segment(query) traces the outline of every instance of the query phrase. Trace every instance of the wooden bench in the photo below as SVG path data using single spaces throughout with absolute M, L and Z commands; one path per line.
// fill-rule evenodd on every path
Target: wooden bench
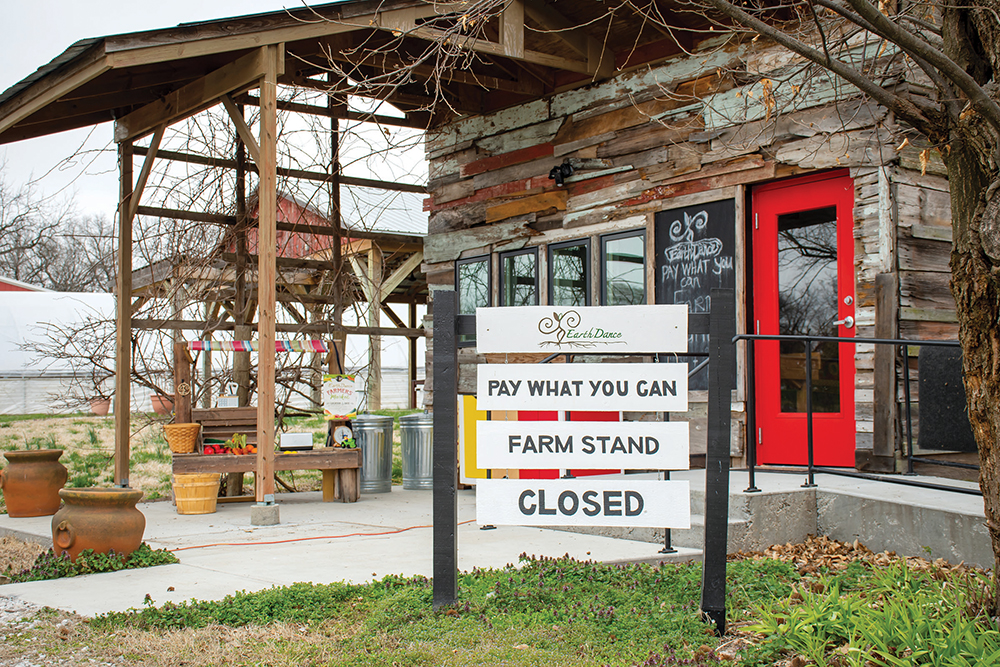
M 359 449 L 332 448 L 274 455 L 274 471 L 307 470 L 320 470 L 322 474 L 322 495 L 324 503 L 339 500 L 343 502 L 356 502 L 360 496 L 360 477 L 361 453 Z M 256 472 L 256 456 L 225 454 L 215 455 L 193 454 L 173 454 L 173 474 L 196 473 L 237 473 Z
M 291 453 L 278 453 L 274 455 L 274 471 L 307 470 L 320 470 L 322 474 L 323 501 L 356 502 L 360 496 L 360 476 L 361 454 L 359 449 L 328 448 Z M 192 421 L 203 424 L 198 448 L 201 453 L 205 439 L 229 440 L 234 434 L 246 434 L 248 444 L 257 445 L 257 411 L 256 407 L 191 409 Z M 173 474 L 198 473 L 239 473 L 256 472 L 256 455 L 240 455 L 226 454 L 208 455 L 196 454 L 173 454 Z

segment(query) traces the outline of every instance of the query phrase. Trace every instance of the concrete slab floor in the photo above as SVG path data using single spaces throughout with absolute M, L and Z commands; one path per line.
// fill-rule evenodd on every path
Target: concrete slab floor
M 216 514 L 179 516 L 170 502 L 139 503 L 147 522 L 144 540 L 153 547 L 174 550 L 181 564 L 73 578 L 71 586 L 64 580 L 10 584 L 0 588 L 0 594 L 89 616 L 141 607 L 147 593 L 156 604 L 197 599 L 219 599 L 241 590 L 251 591 L 298 582 L 327 583 L 338 581 L 362 583 L 391 574 L 432 576 L 431 491 L 410 491 L 395 487 L 390 494 L 363 494 L 359 503 L 322 503 L 320 493 L 278 494 L 281 523 L 273 526 L 251 526 L 251 505 L 246 503 L 219 504 Z M 655 544 L 524 527 L 501 526 L 493 530 L 480 530 L 475 521 L 475 492 L 462 490 L 459 494 L 458 568 L 499 568 L 518 563 L 520 553 L 553 558 L 567 554 L 576 559 L 610 562 L 664 560 Z M 15 519 L 0 515 L 0 534 L 15 531 L 36 536 L 38 541 L 51 544 L 51 517 Z M 673 558 L 688 559 L 699 555 L 695 550 L 683 550 Z

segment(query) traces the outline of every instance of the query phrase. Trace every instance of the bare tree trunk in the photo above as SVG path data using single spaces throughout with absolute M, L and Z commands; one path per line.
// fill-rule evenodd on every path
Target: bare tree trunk
M 995 557 L 995 572 L 1000 572 L 1000 450 L 1000 328 L 1000 283 L 998 269 L 984 251 L 980 231 L 987 208 L 983 203 L 988 177 L 972 152 L 953 148 L 947 163 L 951 192 L 954 244 L 951 260 L 952 279 L 951 286 L 955 300 L 960 330 L 959 335 L 963 353 L 964 377 L 970 421 L 979 450 L 980 466 L 980 486 L 983 493 L 985 515 Z
M 948 168 L 953 234 L 951 287 L 955 300 L 963 358 L 963 370 L 969 418 L 979 451 L 980 479 L 986 522 L 994 554 L 994 610 L 1000 609 L 1000 483 L 1000 323 L 1000 254 L 996 248 L 997 226 L 1000 222 L 1000 201 L 993 196 L 1000 184 L 995 153 L 998 139 L 996 131 L 976 113 L 963 113 L 952 130 L 951 141 L 942 151 Z M 1000 61 L 1000 41 L 993 12 L 963 8 L 960 3 L 943 10 L 942 35 L 946 53 L 982 85 L 993 79 L 993 69 Z

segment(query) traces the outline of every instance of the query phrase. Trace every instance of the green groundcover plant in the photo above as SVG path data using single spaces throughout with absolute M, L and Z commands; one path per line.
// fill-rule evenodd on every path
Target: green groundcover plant
M 788 597 L 765 606 L 757 613 L 758 621 L 746 629 L 762 634 L 774 651 L 793 652 L 819 667 L 907 667 L 921 665 L 948 667 L 967 667 L 1000 664 L 1000 640 L 992 599 L 993 583 L 987 573 L 972 571 L 948 572 L 936 567 L 917 569 L 910 567 L 905 559 L 899 559 L 887 565 L 873 567 L 858 562 L 852 563 L 845 572 L 835 574 L 825 573 L 801 585 Z
M 5 574 L 10 578 L 11 583 L 18 583 L 84 575 L 169 564 L 178 563 L 178 559 L 169 551 L 162 549 L 154 550 L 143 542 L 139 548 L 126 557 L 112 551 L 108 553 L 95 553 L 91 550 L 83 550 L 73 562 L 66 553 L 56 557 L 52 549 L 40 554 L 31 567 L 18 573 L 9 571 Z
M 819 567 L 817 574 L 801 575 L 792 564 L 770 559 L 742 560 L 728 563 L 728 635 L 720 639 L 698 613 L 701 564 L 617 565 L 523 556 L 519 566 L 467 572 L 459 576 L 459 605 L 436 612 L 432 610 L 432 581 L 424 577 L 389 576 L 368 584 L 300 584 L 250 593 L 241 592 L 219 601 L 194 601 L 156 606 L 150 600 L 144 609 L 100 616 L 90 626 L 99 632 L 133 631 L 159 633 L 184 628 L 267 626 L 276 623 L 296 624 L 304 636 L 322 635 L 326 641 L 296 646 L 296 658 L 331 665 L 497 665 L 523 666 L 568 664 L 597 667 L 660 667 L 726 664 L 742 667 L 759 667 L 782 664 L 840 667 L 963 666 L 1000 664 L 1000 634 L 993 619 L 991 582 L 986 574 L 924 565 L 918 570 L 899 558 L 886 564 L 858 561 L 839 571 Z
M 635 664 L 639 655 L 650 665 L 715 664 L 710 648 L 716 643 L 712 627 L 701 619 L 698 609 L 700 564 L 618 565 L 523 556 L 519 567 L 472 571 L 459 575 L 460 604 L 441 612 L 432 611 L 432 581 L 425 577 L 388 576 L 369 584 L 301 584 L 229 596 L 219 602 L 195 601 L 104 615 L 91 622 L 92 629 L 111 632 L 125 627 L 153 631 L 221 625 L 233 627 L 288 622 L 335 634 L 330 625 L 351 629 L 347 638 L 339 640 L 340 652 L 357 657 L 339 664 L 391 665 L 396 664 L 525 664 L 624 665 Z M 734 614 L 743 617 L 762 599 L 787 597 L 797 576 L 793 567 L 777 561 L 733 563 L 730 568 L 730 602 Z M 475 663 L 465 663 L 455 655 L 475 652 Z M 447 662 L 436 662 L 446 654 Z

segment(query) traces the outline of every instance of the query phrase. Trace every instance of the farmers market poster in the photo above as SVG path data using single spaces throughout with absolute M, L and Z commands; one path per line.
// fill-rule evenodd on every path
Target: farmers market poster
M 356 390 L 355 375 L 339 374 L 324 374 L 322 388 L 324 415 L 325 420 L 349 420 L 356 417 L 358 401 Z

